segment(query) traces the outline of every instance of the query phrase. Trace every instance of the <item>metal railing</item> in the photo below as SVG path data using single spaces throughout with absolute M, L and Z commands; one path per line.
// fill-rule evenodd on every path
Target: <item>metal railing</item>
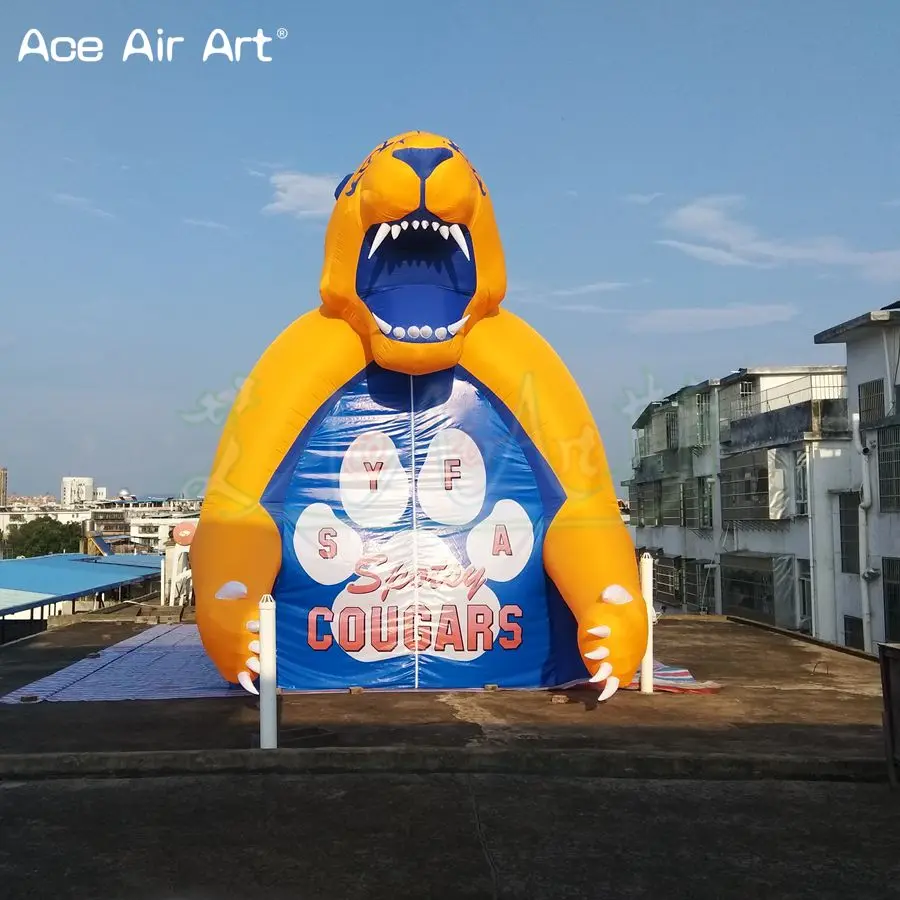
M 723 412 L 723 424 L 727 424 L 771 411 L 815 400 L 847 399 L 847 386 L 846 375 L 841 373 L 806 375 L 751 396 L 737 397 Z

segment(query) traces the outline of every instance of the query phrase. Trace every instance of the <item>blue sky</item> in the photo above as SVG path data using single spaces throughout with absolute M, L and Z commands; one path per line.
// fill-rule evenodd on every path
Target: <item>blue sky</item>
M 414 127 L 456 139 L 485 178 L 493 196 L 506 249 L 510 283 L 507 305 L 545 334 L 566 361 L 591 404 L 617 481 L 628 475 L 632 413 L 651 395 L 746 365 L 841 362 L 842 349 L 813 346 L 814 332 L 896 299 L 900 277 L 900 118 L 900 10 L 895 3 L 781 2 L 533 2 L 294 2 L 214 3 L 5 0 L 0 15 L 0 380 L 0 464 L 9 466 L 12 491 L 58 491 L 62 474 L 89 474 L 112 490 L 177 491 L 206 477 L 232 387 L 289 321 L 316 305 L 324 223 L 333 184 L 383 138 Z M 16 62 L 20 41 L 31 26 L 50 36 L 100 36 L 107 52 L 99 63 Z M 200 60 L 207 34 L 216 27 L 236 36 L 287 29 L 288 37 L 266 45 L 273 62 Z M 172 62 L 120 61 L 130 30 L 185 36 Z

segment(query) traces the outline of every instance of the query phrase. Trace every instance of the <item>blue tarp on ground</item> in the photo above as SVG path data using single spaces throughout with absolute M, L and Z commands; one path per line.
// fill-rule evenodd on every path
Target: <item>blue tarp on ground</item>
M 159 700 L 247 696 L 242 689 L 224 681 L 204 651 L 195 624 L 154 626 L 0 698 L 2 704 L 21 703 L 23 699 L 58 702 L 95 701 Z M 654 690 L 669 692 L 707 693 L 719 690 L 719 685 L 709 682 L 698 682 L 687 669 L 665 665 L 657 661 L 654 665 Z M 631 688 L 636 689 L 640 683 L 637 676 Z

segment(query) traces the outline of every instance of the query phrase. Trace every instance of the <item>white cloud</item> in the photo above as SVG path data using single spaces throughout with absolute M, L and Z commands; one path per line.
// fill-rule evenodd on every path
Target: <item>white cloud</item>
M 290 166 L 284 162 L 273 162 L 262 160 L 245 160 L 244 164 L 252 168 L 273 171 L 278 171 L 287 170 Z
M 213 230 L 230 231 L 229 226 L 212 220 L 207 220 L 188 218 L 182 220 L 184 224 L 191 226 Z
M 631 313 L 634 309 L 614 309 L 587 302 L 564 302 L 564 298 L 580 298 L 592 295 L 623 290 L 638 284 L 650 283 L 648 278 L 636 282 L 614 281 L 598 281 L 572 287 L 549 290 L 521 284 L 507 285 L 507 297 L 512 302 L 542 306 L 557 312 L 593 313 Z
M 53 201 L 59 204 L 71 207 L 96 216 L 111 219 L 116 217 L 113 214 L 94 205 L 90 199 L 65 193 L 57 193 L 52 195 Z
M 275 190 L 275 198 L 263 209 L 263 213 L 278 214 L 288 214 L 301 218 L 325 216 L 331 213 L 335 203 L 334 192 L 341 179 L 339 175 L 317 175 L 295 172 L 276 172 L 269 179 Z
M 900 207 L 900 199 L 891 199 L 886 201 L 883 201 L 881 205 L 891 208 L 895 208 Z
M 720 307 L 696 307 L 648 310 L 645 314 L 637 315 L 631 310 L 627 325 L 630 331 L 638 333 L 697 333 L 760 326 L 787 322 L 796 317 L 799 311 L 792 306 L 779 304 L 761 305 L 736 304 Z
M 664 195 L 658 191 L 653 193 L 636 193 L 628 194 L 623 198 L 625 202 L 638 205 L 648 205 Z
M 674 240 L 657 240 L 658 244 L 675 248 L 699 260 L 725 266 L 752 266 L 751 262 L 738 256 L 734 253 L 720 248 L 701 245 Z
M 631 286 L 631 282 L 600 281 L 577 286 L 572 288 L 558 289 L 550 292 L 551 296 L 560 297 L 566 297 L 579 296 L 620 290 Z
M 900 280 L 900 249 L 884 250 L 857 250 L 840 237 L 822 236 L 796 240 L 764 237 L 758 229 L 739 220 L 734 213 L 743 206 L 743 198 L 736 195 L 715 195 L 699 198 L 677 209 L 666 217 L 663 226 L 689 240 L 663 240 L 657 242 L 698 259 L 718 265 L 766 268 L 791 264 L 802 264 L 855 269 L 865 278 L 875 281 Z
M 562 304 L 555 304 L 552 310 L 560 312 L 568 312 L 594 314 L 618 314 L 633 313 L 632 309 L 623 309 L 613 308 L 584 303 L 566 303 Z

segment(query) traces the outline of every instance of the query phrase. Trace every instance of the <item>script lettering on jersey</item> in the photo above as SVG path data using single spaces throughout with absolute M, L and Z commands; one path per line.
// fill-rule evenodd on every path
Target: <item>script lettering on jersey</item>
M 464 568 L 459 562 L 415 566 L 408 561 L 392 562 L 384 553 L 359 558 L 354 571 L 358 580 L 349 584 L 346 589 L 351 594 L 362 595 L 380 591 L 380 601 L 385 603 L 392 592 L 400 592 L 410 587 L 438 589 L 443 586 L 453 588 L 463 585 L 467 588 L 467 598 L 470 603 L 486 581 L 485 569 L 470 565 Z

